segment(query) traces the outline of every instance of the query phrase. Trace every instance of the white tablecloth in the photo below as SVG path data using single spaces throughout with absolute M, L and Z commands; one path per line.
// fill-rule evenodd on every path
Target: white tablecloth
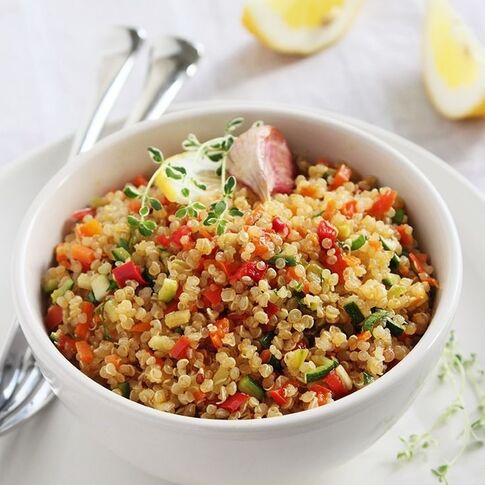
M 8 163 L 31 149 L 56 139 L 74 130 L 82 119 L 94 89 L 98 46 L 103 35 L 112 24 L 131 24 L 144 27 L 153 36 L 172 33 L 202 42 L 206 48 L 206 56 L 196 77 L 180 93 L 178 101 L 229 99 L 265 100 L 319 107 L 360 118 L 403 135 L 439 155 L 485 191 L 485 121 L 449 122 L 440 117 L 429 104 L 421 78 L 421 35 L 423 27 L 424 0 L 368 0 L 352 28 L 341 42 L 310 58 L 296 59 L 278 55 L 259 45 L 240 25 L 241 0 L 87 0 L 80 1 L 46 0 L 0 0 L 0 165 Z M 453 0 L 467 19 L 485 43 L 485 2 L 481 0 Z M 140 71 L 127 90 L 114 116 L 121 116 L 127 112 L 142 78 Z

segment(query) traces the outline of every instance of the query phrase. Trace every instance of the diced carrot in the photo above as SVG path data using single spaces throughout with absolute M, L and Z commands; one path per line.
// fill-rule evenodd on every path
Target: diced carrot
M 354 199 L 345 203 L 340 210 L 341 213 L 347 218 L 351 219 L 355 213 L 356 211 L 356 207 L 357 203 Z
M 86 314 L 86 319 L 87 317 L 86 323 L 90 326 L 93 320 L 93 316 L 95 308 L 93 304 L 92 303 L 87 301 L 83 301 L 81 304 L 81 311 Z
M 254 225 L 254 224 L 262 215 L 264 211 L 264 206 L 260 203 L 256 203 L 253 209 L 245 218 L 245 223 L 249 225 Z
M 336 211 L 336 202 L 334 199 L 330 199 L 327 204 L 327 206 L 323 214 L 324 219 L 329 220 L 332 218 Z
M 294 280 L 300 281 L 300 276 L 296 274 L 296 272 L 295 267 L 288 267 L 286 271 L 286 278 L 288 282 Z
M 67 268 L 70 268 L 70 264 L 69 259 L 67 255 L 67 244 L 63 243 L 56 245 L 55 253 L 56 261 L 61 265 Z
M 115 354 L 110 354 L 105 357 L 105 363 L 110 363 L 114 365 L 114 366 L 118 368 L 121 365 L 122 361 L 121 357 Z
M 379 195 L 369 210 L 368 214 L 378 219 L 383 218 L 386 214 L 392 207 L 395 201 L 397 196 L 397 192 L 392 190 L 387 190 Z
M 204 401 L 207 395 L 205 392 L 199 391 L 193 391 L 192 393 L 196 402 Z
M 148 182 L 146 178 L 143 175 L 139 174 L 132 179 L 132 184 L 136 187 L 142 186 L 146 186 Z
M 307 186 L 305 186 L 300 189 L 299 188 L 299 193 L 304 196 L 312 197 L 316 197 L 315 196 L 317 192 L 317 188 L 315 186 L 309 185 Z
M 77 337 L 84 340 L 86 339 L 89 333 L 89 324 L 85 323 L 80 323 L 75 326 L 74 334 Z
M 381 241 L 377 240 L 369 240 L 368 242 L 369 246 L 373 248 L 375 250 L 380 250 L 382 246 L 382 245 Z
M 152 328 L 151 327 L 150 323 L 145 323 L 141 322 L 132 326 L 132 327 L 130 330 L 131 332 L 140 333 L 147 331 L 148 331 Z
M 268 245 L 271 241 L 271 239 L 267 234 L 263 234 L 261 237 L 253 239 L 252 242 L 255 246 L 255 250 L 253 251 L 253 255 L 256 256 L 261 256 L 267 253 L 268 251 Z
M 102 232 L 102 226 L 100 222 L 96 219 L 92 219 L 78 226 L 78 229 L 81 236 L 87 236 L 87 237 L 101 234 Z
M 211 332 L 210 337 L 213 344 L 216 349 L 221 348 L 223 344 L 222 340 L 227 333 L 229 332 L 230 328 L 230 320 L 227 318 L 223 318 L 216 320 L 217 331 Z
M 47 330 L 51 331 L 55 331 L 63 321 L 63 311 L 61 307 L 57 305 L 51 305 L 48 309 L 45 319 L 45 323 Z
M 346 165 L 342 163 L 334 176 L 334 180 L 330 186 L 330 190 L 334 190 L 350 180 L 352 174 L 352 170 Z
M 141 201 L 138 199 L 129 199 L 127 203 L 129 211 L 133 213 L 138 213 L 141 207 Z
M 407 248 L 412 246 L 414 242 L 414 239 L 409 225 L 405 224 L 397 226 L 396 225 L 396 229 L 400 237 L 400 242 L 403 246 Z
M 221 348 L 223 345 L 222 339 L 219 333 L 217 332 L 213 333 L 211 333 L 210 336 L 211 341 L 214 347 L 217 349 Z
M 172 358 L 179 359 L 183 358 L 186 356 L 187 352 L 190 347 L 190 341 L 187 336 L 183 335 L 176 341 L 176 343 L 175 344 L 170 351 L 169 354 Z
M 76 349 L 78 354 L 79 354 L 79 361 L 85 364 L 91 364 L 94 359 L 94 355 L 91 347 L 86 341 L 82 340 L 75 342 Z
M 368 330 L 362 332 L 357 335 L 357 339 L 360 341 L 366 341 L 370 339 L 372 335 L 370 331 Z
M 96 256 L 94 250 L 85 246 L 78 244 L 73 244 L 71 247 L 72 258 L 80 262 L 84 271 L 89 270 L 91 263 L 95 260 Z

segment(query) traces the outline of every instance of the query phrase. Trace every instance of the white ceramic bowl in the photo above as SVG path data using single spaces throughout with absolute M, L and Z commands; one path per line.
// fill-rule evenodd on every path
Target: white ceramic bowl
M 328 468 L 347 460 L 363 451 L 388 430 L 409 406 L 437 362 L 445 341 L 458 300 L 462 273 L 460 245 L 452 218 L 440 195 L 421 173 L 399 153 L 377 139 L 355 128 L 317 113 L 294 108 L 237 103 L 192 109 L 164 116 L 161 121 L 142 124 L 112 135 L 56 175 L 41 192 L 31 207 L 22 228 L 14 258 L 13 283 L 17 313 L 23 330 L 44 374 L 60 399 L 85 428 L 121 457 L 150 473 L 178 483 L 216 484 L 259 483 L 318 483 Z M 192 418 L 163 413 L 119 397 L 88 378 L 66 360 L 51 343 L 44 329 L 40 284 L 41 276 L 51 261 L 53 248 L 61 239 L 64 222 L 73 211 L 113 186 L 121 186 L 136 174 L 154 169 L 145 151 L 148 146 L 159 146 L 167 156 L 180 151 L 180 143 L 190 131 L 202 139 L 219 135 L 227 120 L 241 115 L 249 122 L 261 119 L 278 127 L 286 136 L 294 152 L 311 158 L 322 157 L 337 160 L 346 160 L 363 175 L 377 175 L 381 183 L 395 187 L 405 199 L 420 242 L 430 255 L 440 281 L 435 313 L 429 328 L 418 344 L 401 363 L 371 385 L 328 406 L 273 419 L 242 421 L 217 421 Z

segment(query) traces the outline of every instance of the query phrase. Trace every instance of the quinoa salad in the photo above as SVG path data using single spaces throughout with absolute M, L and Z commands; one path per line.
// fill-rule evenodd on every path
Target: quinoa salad
M 432 315 L 434 290 L 438 287 L 428 256 L 419 249 L 402 197 L 390 187 L 380 185 L 375 177 L 360 177 L 344 160 L 308 160 L 292 153 L 282 132 L 259 121 L 243 130 L 244 121 L 238 118 L 229 122 L 221 136 L 201 143 L 193 133 L 182 142 L 182 153 L 166 158 L 158 148 L 150 147 L 148 153 L 154 163 L 153 173 L 139 175 L 124 186 L 101 195 L 71 215 L 65 237 L 56 247 L 53 264 L 45 273 L 41 285 L 46 296 L 45 326 L 54 345 L 71 363 L 96 382 L 119 395 L 158 410 L 187 416 L 214 419 L 244 419 L 274 417 L 327 405 L 372 383 L 406 357 L 426 330 Z

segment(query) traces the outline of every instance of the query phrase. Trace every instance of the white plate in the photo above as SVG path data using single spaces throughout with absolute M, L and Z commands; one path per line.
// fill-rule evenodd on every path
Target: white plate
M 59 402 L 54 402 L 47 410 L 18 430 L 0 439 L 0 482 L 7 485 L 63 485 L 67 482 L 71 485 L 126 484 L 161 485 L 160 481 L 147 475 L 125 463 L 90 439 Z M 485 268 L 481 250 L 485 236 L 485 200 L 467 180 L 439 159 L 423 149 L 398 136 L 364 123 L 353 121 L 360 127 L 383 139 L 408 156 L 432 181 L 446 200 L 457 223 L 464 254 L 464 287 L 455 325 L 457 337 L 463 350 L 478 352 L 485 337 L 482 290 L 485 282 Z M 434 375 L 429 380 L 414 405 L 392 429 L 373 446 L 357 458 L 338 469 L 328 472 L 328 482 L 349 485 L 364 483 L 371 479 L 373 485 L 406 484 L 416 481 L 420 484 L 437 483 L 429 468 L 442 464 L 452 452 L 458 438 L 459 427 L 455 427 L 452 433 L 446 430 L 441 434 L 444 445 L 431 451 L 428 460 L 419 458 L 410 464 L 401 465 L 396 463 L 395 456 L 399 448 L 399 436 L 424 431 L 441 409 L 449 403 L 450 394 L 438 386 Z M 0 322 L 0 334 L 5 336 L 11 320 L 12 308 L 9 285 L 9 268 L 16 227 L 39 189 L 63 163 L 69 151 L 70 139 L 64 139 L 39 150 L 0 171 L 1 238 L 0 243 L 0 301 L 3 316 Z M 470 452 L 450 471 L 450 482 L 472 485 L 485 483 L 479 452 Z M 332 446 L 330 437 L 322 437 L 322 457 L 326 446 Z M 436 234 L 442 241 L 446 245 L 446 234 Z M 248 484 L 252 464 L 248 463 Z M 159 464 L 163 468 L 163 455 Z

